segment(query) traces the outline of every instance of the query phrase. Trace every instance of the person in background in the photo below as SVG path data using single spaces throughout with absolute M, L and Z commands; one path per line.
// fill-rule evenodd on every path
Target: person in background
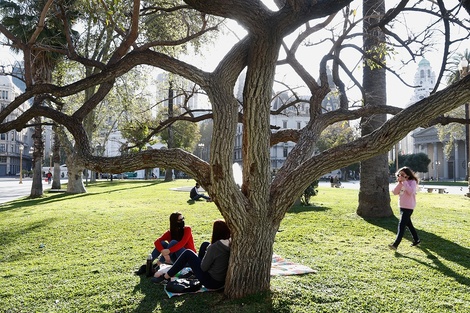
M 171 264 L 176 261 L 181 254 L 186 250 L 190 250 L 195 253 L 196 252 L 191 227 L 185 225 L 184 216 L 179 212 L 175 212 L 170 215 L 170 229 L 165 232 L 165 233 L 155 240 L 154 244 L 155 248 L 151 253 L 152 261 L 157 260 L 156 263 L 157 267 L 153 269 L 154 272 L 158 270 L 159 266 L 164 263 Z M 146 273 L 146 266 L 142 265 L 135 273 L 139 275 Z
M 46 174 L 48 184 L 51 184 L 52 176 L 52 175 L 51 171 L 47 171 L 49 172 Z
M 199 183 L 196 182 L 195 186 L 191 189 L 190 194 L 190 198 L 195 201 L 199 200 L 201 198 L 206 199 L 207 202 L 210 202 L 211 200 L 211 198 L 200 193 L 199 192 L 198 190 L 200 186 Z
M 152 278 L 152 282 L 157 283 L 166 283 L 188 264 L 196 277 L 206 288 L 213 289 L 218 289 L 224 287 L 225 283 L 225 278 L 227 273 L 230 254 L 230 231 L 224 220 L 216 220 L 213 224 L 212 238 L 210 244 L 207 241 L 202 244 L 198 255 L 191 250 L 184 251 L 169 270 L 163 274 L 156 273 L 154 278 Z
M 421 242 L 411 220 L 411 216 L 416 205 L 416 193 L 418 180 L 411 169 L 407 167 L 401 167 L 397 173 L 397 184 L 393 190 L 393 195 L 399 195 L 400 219 L 398 226 L 398 230 L 396 238 L 393 244 L 388 245 L 390 249 L 395 250 L 397 249 L 404 235 L 405 229 L 408 228 L 413 238 L 412 246 L 417 246 Z

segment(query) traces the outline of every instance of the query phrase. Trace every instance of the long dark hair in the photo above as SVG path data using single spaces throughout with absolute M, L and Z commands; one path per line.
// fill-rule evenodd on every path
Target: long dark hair
M 397 176 L 400 172 L 403 172 L 409 177 L 406 179 L 411 180 L 415 180 L 418 184 L 418 179 L 415 175 L 413 171 L 408 167 L 405 166 L 405 167 L 400 168 L 397 172 Z
M 215 221 L 214 220 L 212 233 L 211 244 L 212 244 L 219 240 L 224 239 L 229 239 L 230 237 L 230 231 L 225 221 L 220 219 Z
M 184 228 L 180 228 L 180 224 L 178 220 L 179 218 L 182 214 L 179 212 L 175 212 L 170 215 L 169 221 L 170 219 L 170 227 L 171 239 L 174 240 L 180 241 L 183 237 L 184 233 Z

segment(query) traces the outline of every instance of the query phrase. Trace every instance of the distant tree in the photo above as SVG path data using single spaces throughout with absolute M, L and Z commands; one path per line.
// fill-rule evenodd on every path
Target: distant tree
M 182 122 L 184 121 L 177 121 L 172 125 L 174 145 L 174 148 L 181 148 L 188 151 L 194 151 L 201 137 L 198 125 L 197 124 Z M 169 139 L 169 131 L 163 131 L 160 135 L 161 141 L 167 143 Z M 181 109 L 174 109 L 174 112 L 176 115 L 181 114 Z
M 415 172 L 428 173 L 428 167 L 431 162 L 427 154 L 423 153 L 418 153 L 414 154 L 400 155 L 398 157 L 398 164 L 399 168 L 405 166 L 409 167 Z M 394 174 L 397 170 L 395 162 L 390 162 L 389 165 L 390 170 L 390 174 Z

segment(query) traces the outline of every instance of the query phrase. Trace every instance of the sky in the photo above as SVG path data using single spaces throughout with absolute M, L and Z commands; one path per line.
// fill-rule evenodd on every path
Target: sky
M 220 37 L 220 39 L 213 47 L 208 47 L 204 53 L 205 57 L 200 60 L 194 61 L 194 56 L 192 64 L 200 65 L 206 70 L 213 70 L 237 40 L 234 34 L 229 33 Z M 406 86 L 395 76 L 387 72 L 387 104 L 392 106 L 403 107 L 408 105 L 415 89 Z M 319 58 L 317 56 L 323 56 L 328 48 L 309 48 L 305 47 L 298 50 L 297 57 L 308 70 L 317 78 Z M 418 57 L 415 61 L 410 63 L 398 71 L 398 75 L 410 85 L 414 85 L 414 78 L 418 65 L 422 58 Z M 278 68 L 278 71 L 276 79 L 296 85 L 302 83 L 294 72 L 285 66 Z M 425 58 L 429 61 L 437 76 L 442 60 L 441 50 L 436 49 L 435 51 L 431 51 L 424 54 Z M 423 28 L 423 23 L 428 23 L 423 16 L 419 18 L 412 18 L 407 20 L 407 26 L 412 29 L 416 29 Z M 387 60 L 388 64 L 393 67 L 401 66 L 401 60 L 403 55 L 400 54 L 391 56 Z M 356 64 L 358 59 L 358 55 L 349 55 L 349 53 L 341 53 L 343 63 Z M 241 38 L 245 32 L 242 27 L 232 20 L 228 26 Z M 353 92 L 349 91 L 348 96 L 357 100 L 360 96 L 359 91 Z M 360 67 L 356 72 L 355 76 L 357 80 L 362 81 L 362 70 Z M 292 41 L 292 39 L 298 33 L 294 33 L 291 37 L 286 38 L 286 42 Z M 434 36 L 433 40 L 437 43 L 441 42 L 440 37 Z M 445 88 L 445 78 L 441 84 L 440 89 Z M 399 30 L 401 25 L 395 25 L 394 32 Z M 263 0 L 268 6 L 273 0 Z M 357 45 L 361 46 L 362 40 L 360 36 L 360 41 Z M 285 87 L 277 86 L 280 91 Z M 363 10 L 359 7 L 356 7 L 358 11 Z M 361 3 L 359 0 L 352 3 Z M 318 21 L 310 23 L 313 25 Z M 463 51 L 464 47 L 459 51 Z M 405 30 L 402 31 L 406 34 Z

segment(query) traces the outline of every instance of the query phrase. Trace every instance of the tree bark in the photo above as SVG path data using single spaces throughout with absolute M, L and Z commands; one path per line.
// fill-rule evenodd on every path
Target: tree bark
M 57 132 L 57 127 L 55 124 L 53 127 L 54 140 L 53 147 L 53 156 L 52 154 L 53 162 L 53 179 L 51 189 L 61 189 L 61 185 L 60 181 L 61 179 L 60 174 L 61 176 L 60 165 L 60 141 L 59 136 Z
M 232 238 L 230 260 L 230 264 L 226 279 L 225 294 L 232 298 L 239 298 L 249 294 L 260 292 L 260 290 L 269 290 L 270 286 L 270 273 L 272 260 L 274 239 L 279 225 L 273 225 L 268 218 L 262 218 L 254 217 L 249 222 L 245 222 L 243 227 L 240 231 L 240 234 Z M 244 221 L 247 216 L 243 216 Z
M 377 27 L 370 29 L 371 25 L 376 24 L 385 13 L 385 3 L 380 0 L 363 0 L 364 30 L 364 51 L 369 51 L 370 63 L 366 61 L 363 71 L 363 85 L 365 96 L 365 106 L 386 106 L 386 73 L 384 67 L 377 67 L 379 62 L 385 62 L 385 56 L 381 54 L 385 41 L 385 34 Z M 357 210 L 358 215 L 364 217 L 387 217 L 393 214 L 390 205 L 388 154 L 382 154 L 361 162 L 361 175 L 359 195 L 359 204 Z M 383 125 L 386 120 L 386 114 L 381 114 L 366 118 L 361 119 L 361 131 L 363 136 L 367 135 Z
M 86 193 L 86 189 L 83 180 L 83 175 L 84 167 L 76 162 L 76 158 L 73 157 L 73 153 L 67 156 L 68 183 L 67 186 L 67 193 L 75 194 Z
M 35 125 L 34 130 L 33 138 L 34 146 L 34 153 L 33 151 L 34 160 L 33 177 L 31 190 L 30 197 L 35 198 L 41 197 L 43 194 L 43 184 L 42 180 L 43 178 L 42 173 L 43 151 L 44 147 L 42 138 L 42 134 L 41 117 L 39 116 L 35 118 L 36 127 Z M 38 101 L 36 96 L 34 101 Z

